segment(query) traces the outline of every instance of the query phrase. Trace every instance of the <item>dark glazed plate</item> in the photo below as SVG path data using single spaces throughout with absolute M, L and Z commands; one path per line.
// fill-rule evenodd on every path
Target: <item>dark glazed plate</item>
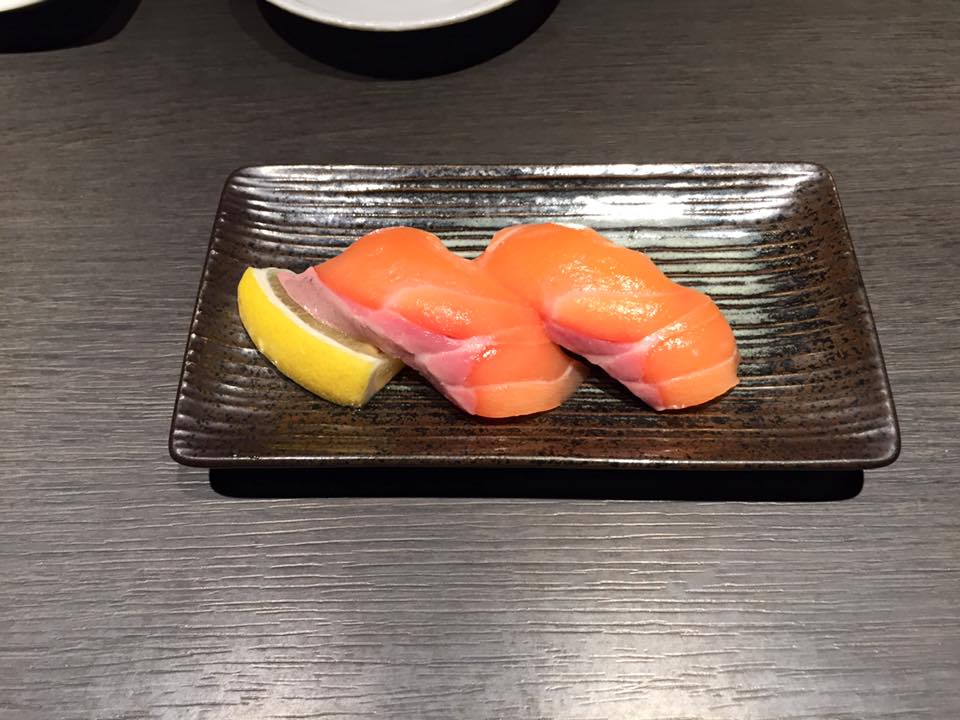
M 720 165 L 301 167 L 244 168 L 228 178 L 217 214 L 188 341 L 170 437 L 172 458 L 189 465 L 220 467 L 370 464 L 609 466 L 707 469 L 876 467 L 893 462 L 899 451 L 899 432 L 875 328 L 833 180 L 825 168 L 805 164 L 732 164 Z M 615 240 L 648 253 L 671 278 L 709 292 L 730 319 L 742 353 L 742 384 L 724 397 L 692 410 L 657 414 L 597 370 L 567 403 L 553 412 L 507 421 L 487 421 L 464 415 L 412 371 L 406 370 L 360 411 L 327 404 L 284 378 L 253 348 L 239 321 L 235 289 L 245 266 L 281 266 L 298 271 L 340 252 L 356 237 L 384 225 L 408 224 L 436 232 L 455 252 L 474 257 L 497 229 L 510 224 L 548 220 L 588 224 Z

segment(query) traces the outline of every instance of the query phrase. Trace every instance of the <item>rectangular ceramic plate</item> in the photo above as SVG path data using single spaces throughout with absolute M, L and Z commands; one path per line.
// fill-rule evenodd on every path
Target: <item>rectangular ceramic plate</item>
M 833 180 L 825 168 L 803 164 L 738 164 L 730 165 L 263 167 L 240 170 L 228 179 L 218 209 L 189 336 L 170 437 L 171 455 L 181 463 L 208 467 L 293 466 L 340 464 L 522 465 L 727 468 L 867 468 L 891 463 L 899 452 L 899 433 L 876 332 Z M 361 410 L 328 404 L 285 379 L 254 348 L 237 317 L 236 286 L 246 266 L 279 266 L 299 271 L 340 252 L 362 234 L 385 225 L 412 225 L 437 233 L 454 252 L 475 257 L 495 231 L 507 225 L 550 220 L 590 225 L 619 243 L 645 251 L 672 279 L 710 293 L 730 320 L 742 355 L 742 384 L 717 401 L 683 412 L 655 413 L 598 370 L 561 408 L 545 414 L 500 421 L 478 419 L 459 411 L 415 373 L 407 369 Z

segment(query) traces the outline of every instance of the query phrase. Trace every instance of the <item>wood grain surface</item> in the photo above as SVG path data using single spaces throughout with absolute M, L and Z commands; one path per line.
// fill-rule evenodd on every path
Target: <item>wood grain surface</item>
M 0 338 L 0 717 L 5 718 L 772 718 L 950 718 L 960 716 L 960 437 L 958 254 L 960 167 L 960 14 L 954 1 L 650 2 L 565 0 L 530 38 L 480 66 L 420 80 L 376 80 L 333 68 L 280 41 L 252 0 L 144 0 L 124 30 L 104 42 L 50 52 L 0 55 Z M 294 492 L 284 475 L 224 479 L 173 464 L 165 446 L 186 334 L 219 191 L 227 174 L 240 165 L 276 163 L 527 162 L 653 162 L 799 160 L 823 163 L 835 173 L 883 346 L 903 433 L 902 457 L 839 500 L 812 502 L 803 489 L 831 479 L 804 475 L 700 478 L 701 501 L 686 477 L 640 473 L 618 477 L 619 492 L 604 496 L 602 478 L 561 476 L 538 478 L 538 493 L 524 479 L 448 471 L 428 484 L 380 471 L 299 476 Z M 723 495 L 723 483 L 756 491 Z

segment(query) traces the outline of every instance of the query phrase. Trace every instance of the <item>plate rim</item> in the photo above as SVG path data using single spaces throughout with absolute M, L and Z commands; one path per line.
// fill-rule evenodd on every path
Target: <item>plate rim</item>
M 650 459 L 514 456 L 469 456 L 393 455 L 382 457 L 341 455 L 287 456 L 280 455 L 267 458 L 256 456 L 190 456 L 174 447 L 172 435 L 168 446 L 171 458 L 183 466 L 211 469 L 275 468 L 356 467 L 384 468 L 389 467 L 413 468 L 424 467 L 529 468 L 577 469 L 648 470 L 705 470 L 720 471 L 807 470 L 811 471 L 876 469 L 890 465 L 899 457 L 901 447 L 899 430 L 895 422 L 895 440 L 883 455 L 860 458 L 841 458 L 802 460 L 660 460 Z
M 42 4 L 48 0 L 0 0 L 0 13 L 14 11 L 27 8 L 36 5 Z

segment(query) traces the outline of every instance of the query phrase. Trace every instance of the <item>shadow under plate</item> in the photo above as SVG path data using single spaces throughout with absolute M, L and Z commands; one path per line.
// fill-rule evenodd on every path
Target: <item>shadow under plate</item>
M 489 498 L 597 499 L 638 500 L 820 502 L 846 500 L 859 495 L 864 483 L 864 471 L 689 471 L 546 469 L 431 468 L 329 467 L 317 469 L 212 469 L 209 473 L 211 489 L 225 496 L 248 498 L 321 497 L 398 497 Z

